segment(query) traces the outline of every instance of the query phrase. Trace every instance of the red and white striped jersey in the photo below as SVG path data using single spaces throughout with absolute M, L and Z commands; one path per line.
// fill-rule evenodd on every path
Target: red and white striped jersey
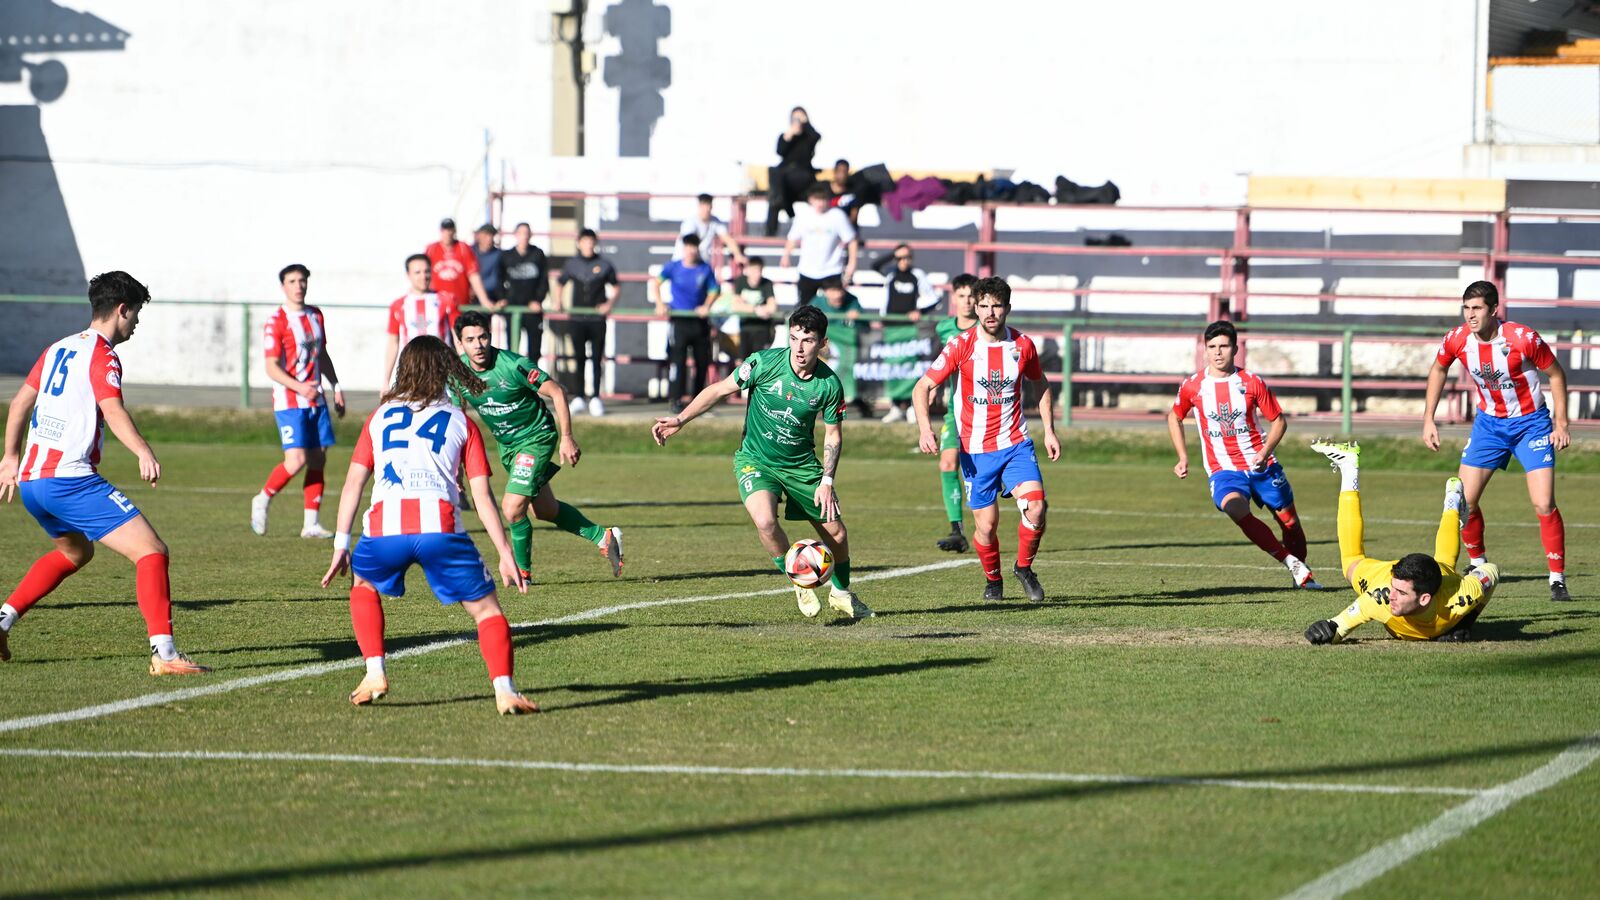
M 292 311 L 285 307 L 278 308 L 264 325 L 264 354 L 267 359 L 275 360 L 295 379 L 317 385 L 318 393 L 314 400 L 307 400 L 283 385 L 273 382 L 273 402 L 275 411 L 304 408 L 323 405 L 324 401 L 321 391 L 320 359 L 325 343 L 324 316 L 318 307 L 307 305 L 301 311 Z
M 27 377 L 26 384 L 38 391 L 19 475 L 21 481 L 58 477 L 74 477 L 94 474 L 100 458 L 103 436 L 103 419 L 97 403 L 108 398 L 121 398 L 121 362 L 108 340 L 97 331 L 87 330 L 62 339 L 47 347 Z
M 938 386 L 955 374 L 957 380 L 951 401 L 960 404 L 957 418 L 962 448 L 969 453 L 988 452 L 1008 448 L 1028 440 L 1027 424 L 1022 408 L 1021 378 L 1042 381 L 1044 377 L 1036 348 L 1030 337 L 1008 326 L 1005 340 L 993 343 L 985 339 L 981 328 L 972 328 L 951 339 L 925 374 Z
M 1261 459 L 1265 445 L 1258 414 L 1273 421 L 1283 414 L 1275 396 L 1261 378 L 1245 370 L 1237 369 L 1227 378 L 1214 378 L 1203 372 L 1190 376 L 1181 385 L 1171 410 L 1181 419 L 1194 410 L 1208 476 L 1221 471 L 1250 471 Z M 1268 453 L 1265 465 L 1271 465 L 1276 460 Z
M 351 461 L 373 471 L 372 502 L 364 517 L 363 534 L 368 537 L 437 533 L 464 532 L 456 474 L 463 462 L 468 479 L 489 474 L 489 465 L 481 432 L 462 410 L 442 399 L 420 410 L 396 401 L 380 406 L 365 422 Z
M 1555 360 L 1552 350 L 1534 329 L 1511 322 L 1503 322 L 1491 342 L 1484 342 L 1464 323 L 1445 336 L 1435 359 L 1446 371 L 1454 361 L 1460 360 L 1474 381 L 1480 411 L 1499 418 L 1514 418 L 1534 413 L 1545 407 L 1537 371 L 1549 367 Z
M 422 295 L 406 294 L 391 303 L 387 334 L 398 336 L 401 349 L 419 335 L 432 335 L 440 338 L 453 346 L 451 329 L 459 310 L 455 298 L 431 292 Z

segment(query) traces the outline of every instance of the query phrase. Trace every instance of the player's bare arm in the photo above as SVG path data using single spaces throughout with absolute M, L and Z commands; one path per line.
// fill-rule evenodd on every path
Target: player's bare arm
M 4 437 L 4 449 L 0 456 L 0 499 L 9 502 L 15 495 L 19 481 L 20 461 L 24 435 L 24 423 L 33 409 L 37 396 L 37 390 L 24 383 L 14 396 L 9 406 Z
M 389 384 L 395 369 L 395 363 L 399 350 L 399 335 L 390 333 L 387 338 L 384 367 L 382 371 L 381 382 L 385 385 Z
M 106 425 L 123 445 L 137 456 L 139 463 L 141 479 L 155 486 L 160 476 L 160 466 L 152 449 L 140 432 L 127 412 L 120 398 L 111 397 L 97 403 Z
M 265 363 L 265 369 L 269 379 L 282 385 L 307 400 L 312 400 L 317 394 L 318 386 L 295 378 L 284 369 L 279 359 L 268 358 Z
M 656 316 L 666 316 L 668 311 L 667 307 L 662 297 L 661 288 L 661 280 L 657 278 L 648 280 L 648 286 L 649 298 L 654 305 Z
M 1264 442 L 1262 451 L 1253 468 L 1259 472 L 1264 472 L 1268 467 L 1268 462 L 1274 451 L 1287 432 L 1287 414 L 1281 414 L 1275 419 L 1271 419 L 1271 426 Z
M 350 556 L 349 549 L 349 538 L 362 501 L 362 497 L 371 474 L 371 469 L 353 461 L 349 467 L 341 493 L 336 523 L 334 544 L 330 566 L 320 582 L 323 587 L 328 587 L 338 575 L 348 570 Z
M 823 476 L 819 485 L 814 493 L 814 501 L 821 512 L 824 522 L 832 522 L 837 520 L 840 514 L 839 505 L 833 484 L 835 475 L 842 451 L 842 425 L 837 423 L 824 423 Z
M 1553 448 L 1558 451 L 1566 449 L 1570 444 L 1569 423 L 1567 405 L 1568 394 L 1566 374 L 1560 362 L 1552 360 L 1551 366 L 1544 370 L 1550 380 L 1553 427 L 1551 434 L 1551 443 Z
M 326 378 L 332 387 L 334 410 L 341 419 L 345 414 L 345 400 L 333 362 L 324 342 L 319 354 L 319 370 Z M 319 383 L 313 387 L 320 387 Z
M 1044 431 L 1046 451 L 1049 461 L 1057 461 L 1061 455 L 1061 446 L 1055 428 L 1054 394 L 1050 387 L 1047 379 L 1041 379 L 1043 390 L 1039 406 L 1039 411 L 1042 427 Z
M 682 429 L 687 423 L 710 409 L 728 397 L 739 393 L 740 389 L 736 380 L 736 374 L 731 374 L 724 379 L 707 387 L 691 401 L 685 409 L 676 416 L 661 417 L 656 420 L 652 427 L 652 435 L 658 446 L 664 446 L 668 438 Z
M 796 240 L 791 237 L 785 242 L 779 263 L 779 267 L 788 267 L 790 264 L 791 257 L 797 245 Z
M 1173 468 L 1174 474 L 1181 479 L 1186 478 L 1188 473 L 1188 458 L 1183 423 L 1175 411 L 1169 409 L 1167 415 L 1167 422 L 1169 435 L 1177 456 L 1177 461 Z
M 919 431 L 918 449 L 926 455 L 939 452 L 939 441 L 931 426 L 931 394 L 939 386 L 925 374 L 918 379 L 913 389 L 913 406 L 916 411 Z
M 1435 411 L 1442 396 L 1448 374 L 1448 368 L 1440 364 L 1436 358 L 1430 366 L 1423 416 L 1422 441 L 1431 451 L 1437 451 L 1440 447 L 1440 440 L 1435 419 Z
M 842 282 L 848 287 L 852 283 L 854 275 L 857 270 L 860 243 L 859 238 L 847 243 L 847 261 L 841 277 Z
M 470 478 L 469 485 L 480 520 L 498 555 L 498 569 L 504 585 L 516 587 L 524 595 L 527 591 L 527 583 L 517 566 L 499 514 L 499 507 L 493 494 L 487 474 Z
M 555 419 L 560 438 L 558 453 L 561 463 L 568 466 L 576 466 L 581 456 L 581 451 L 573 436 L 571 428 L 571 416 L 566 392 L 555 380 L 547 378 L 537 392 L 551 402 L 551 413 Z

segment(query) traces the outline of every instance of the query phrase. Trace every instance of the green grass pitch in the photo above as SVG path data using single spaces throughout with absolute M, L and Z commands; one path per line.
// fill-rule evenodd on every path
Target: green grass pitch
M 839 481 L 861 597 L 881 614 L 858 623 L 800 617 L 739 507 L 728 460 L 734 415 L 698 424 L 670 449 L 647 449 L 644 425 L 578 423 L 587 455 L 553 485 L 597 521 L 624 528 L 628 566 L 617 580 L 591 547 L 542 523 L 535 529 L 536 583 L 528 596 L 501 596 L 516 631 L 518 685 L 545 708 L 538 717 L 499 718 L 473 641 L 392 660 L 391 695 L 370 709 L 347 704 L 360 672 L 352 666 L 24 728 L 16 720 L 356 659 L 344 590 L 319 588 L 330 545 L 298 539 L 298 483 L 279 498 L 265 539 L 248 531 L 248 502 L 278 455 L 260 415 L 222 423 L 145 417 L 166 473 L 158 489 L 138 484 L 127 452 L 108 446 L 105 473 L 140 505 L 172 548 L 177 644 L 217 672 L 188 680 L 149 678 L 130 564 L 107 551 L 38 605 L 11 634 L 15 659 L 0 668 L 0 894 L 62 897 L 149 894 L 687 896 L 1280 896 L 1547 762 L 1600 728 L 1600 489 L 1583 452 L 1564 460 L 1557 493 L 1569 527 L 1571 604 L 1549 602 L 1537 530 L 1518 471 L 1500 475 L 1485 498 L 1490 551 L 1508 573 L 1469 645 L 1400 644 L 1369 624 L 1347 646 L 1308 647 L 1301 630 L 1347 604 L 1333 527 L 1337 480 L 1294 429 L 1284 455 L 1325 593 L 1291 591 L 1288 576 L 1210 507 L 1203 476 L 1176 482 L 1160 435 L 1074 431 L 1064 462 L 1044 465 L 1052 509 L 1038 569 L 1049 599 L 983 605 L 976 561 L 902 575 L 900 571 L 956 561 L 932 546 L 945 529 L 934 460 L 910 454 L 911 430 L 851 424 Z M 1600 882 L 1600 765 L 1534 795 L 1365 885 L 1361 896 L 1591 896 Z M 1422 453 L 1408 440 L 1375 442 L 1362 476 L 1369 551 L 1392 556 L 1430 546 L 1450 457 Z M 437 605 L 416 571 L 407 598 L 385 602 L 391 653 L 469 634 L 469 616 Z M 0 508 L 0 590 L 9 590 L 48 544 L 19 502 Z M 328 525 L 352 444 L 347 420 L 329 466 Z M 1016 514 L 1006 510 L 1001 535 L 1009 568 Z M 590 615 L 601 607 L 721 596 Z

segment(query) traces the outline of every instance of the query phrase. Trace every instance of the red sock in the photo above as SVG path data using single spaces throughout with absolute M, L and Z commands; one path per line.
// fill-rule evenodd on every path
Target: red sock
M 974 545 L 986 578 L 990 581 L 1001 580 L 1000 557 L 1000 546 L 997 539 L 994 544 L 987 546 L 974 540 Z
M 490 678 L 509 677 L 513 675 L 513 653 L 508 622 L 503 615 L 495 615 L 478 623 L 478 634 L 480 650 L 486 664 Z
M 360 585 L 352 588 L 350 594 L 350 611 L 353 628 L 363 658 L 380 657 L 384 655 L 384 614 L 378 594 L 370 585 Z
M 303 491 L 304 495 L 304 509 L 313 511 L 320 510 L 324 491 L 324 470 L 307 468 L 305 472 Z
M 1276 560 L 1282 562 L 1289 552 L 1284 546 L 1274 535 L 1270 527 L 1253 515 L 1248 514 L 1235 522 L 1238 526 L 1250 540 Z
M 1299 558 L 1302 562 L 1306 561 L 1308 549 L 1306 536 L 1295 509 L 1292 505 L 1286 509 L 1276 512 L 1276 516 L 1280 524 L 1282 535 L 1282 543 L 1289 553 Z
M 1549 514 L 1539 516 L 1541 538 L 1550 572 L 1560 574 L 1564 572 L 1564 522 L 1558 509 L 1552 509 Z
M 262 489 L 262 493 L 269 497 L 273 496 L 278 492 L 291 480 L 292 476 L 280 462 L 272 471 Z
M 1461 531 L 1462 541 L 1468 552 L 1470 558 L 1480 559 L 1485 557 L 1484 534 L 1485 527 L 1483 514 L 1480 507 L 1474 507 L 1468 515 Z
M 148 636 L 173 635 L 169 575 L 169 556 L 163 553 L 153 553 L 140 558 L 136 563 L 136 597 L 140 611 L 146 622 Z
M 59 551 L 54 550 L 37 559 L 5 603 L 15 608 L 18 618 L 40 599 L 55 589 L 70 575 L 79 568 Z
M 1024 520 L 1019 522 L 1017 530 L 1018 540 L 1018 548 L 1016 556 L 1016 566 L 1023 568 L 1031 567 L 1043 534 L 1043 530 L 1032 528 Z

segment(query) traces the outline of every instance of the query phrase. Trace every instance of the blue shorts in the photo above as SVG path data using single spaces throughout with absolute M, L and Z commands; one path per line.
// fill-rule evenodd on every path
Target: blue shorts
M 970 509 L 977 510 L 993 506 L 1001 493 L 1009 495 L 1016 486 L 1031 481 L 1042 481 L 1042 475 L 1037 462 L 1032 441 L 1028 440 L 1009 448 L 975 454 L 962 450 L 959 455 L 959 463 Z
M 1506 469 L 1512 456 L 1516 457 L 1526 472 L 1555 466 L 1555 453 L 1549 440 L 1553 425 L 1548 409 L 1541 409 L 1535 413 L 1514 418 L 1501 418 L 1480 411 L 1475 418 L 1468 441 L 1462 452 L 1461 464 L 1486 469 Z
M 302 448 L 320 448 L 335 445 L 335 439 L 331 416 L 327 406 L 323 404 L 313 407 L 275 411 L 275 417 L 279 429 L 283 449 Z
M 1280 464 L 1276 461 L 1263 472 L 1220 471 L 1210 476 L 1210 484 L 1214 505 L 1221 511 L 1224 498 L 1232 493 L 1239 493 L 1260 506 L 1279 512 L 1295 504 L 1292 488 Z
M 351 560 L 351 569 L 356 575 L 371 583 L 382 596 L 401 597 L 405 594 L 405 577 L 412 564 L 420 565 L 430 587 L 443 605 L 478 599 L 496 592 L 496 586 L 475 545 L 467 534 L 458 532 L 364 537 L 356 543 Z
M 117 528 L 140 515 L 140 510 L 120 491 L 98 474 L 75 477 L 56 477 L 25 481 L 20 484 L 20 493 L 23 504 L 49 536 L 55 538 L 80 532 L 91 541 L 98 541 Z

